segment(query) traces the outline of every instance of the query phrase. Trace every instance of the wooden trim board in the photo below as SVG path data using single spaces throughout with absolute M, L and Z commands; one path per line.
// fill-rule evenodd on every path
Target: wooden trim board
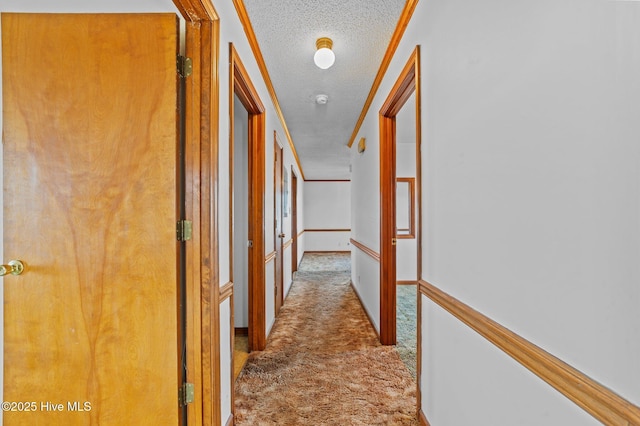
M 219 92 L 219 79 L 218 68 L 220 51 L 219 40 L 220 27 L 219 16 L 210 1 L 196 0 L 173 0 L 174 4 L 186 21 L 186 55 L 192 59 L 194 74 L 186 80 L 187 92 L 192 98 L 188 100 L 186 108 L 186 140 L 189 147 L 185 152 L 187 188 L 186 193 L 186 215 L 193 223 L 195 233 L 187 248 L 187 312 L 186 349 L 187 381 L 195 384 L 195 401 L 187 407 L 188 423 L 206 426 L 221 424 L 220 378 L 220 330 L 218 276 L 217 267 L 219 255 L 217 223 L 218 200 L 210 195 L 216 193 L 219 182 L 218 160 Z
M 419 0 L 407 0 L 389 44 L 386 51 L 371 89 L 369 93 L 350 139 L 347 146 L 351 148 L 365 119 L 373 100 L 390 64 L 392 59 L 412 16 Z
M 226 300 L 232 297 L 233 295 L 234 286 L 233 282 L 229 282 L 220 288 L 220 298 L 219 303 L 221 304 Z
M 274 251 L 265 256 L 265 258 L 264 263 L 267 264 L 272 261 L 276 258 L 276 254 L 278 254 Z
M 378 262 L 380 262 L 380 254 L 376 252 L 372 249 L 357 241 L 353 239 L 350 239 L 350 243 L 371 257 Z
M 423 409 L 419 409 L 419 418 L 420 426 L 430 426 L 430 424 L 425 414 L 422 410 Z
M 253 243 L 249 255 L 249 350 L 263 350 L 266 345 L 266 323 L 265 302 L 266 298 L 264 261 L 265 239 L 264 217 L 266 184 L 265 183 L 266 154 L 264 141 L 266 124 L 265 109 L 253 84 L 234 46 L 230 43 L 229 48 L 230 65 L 230 105 L 233 105 L 233 96 L 236 95 L 249 114 L 249 127 L 248 131 L 249 147 L 249 238 Z
M 304 232 L 351 232 L 351 229 L 305 229 Z

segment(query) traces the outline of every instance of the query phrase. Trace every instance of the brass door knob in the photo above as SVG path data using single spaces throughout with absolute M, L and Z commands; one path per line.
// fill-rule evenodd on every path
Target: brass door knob
M 23 273 L 24 269 L 24 264 L 19 260 L 10 260 L 7 265 L 0 265 L 0 276 L 4 276 L 8 274 L 19 275 Z

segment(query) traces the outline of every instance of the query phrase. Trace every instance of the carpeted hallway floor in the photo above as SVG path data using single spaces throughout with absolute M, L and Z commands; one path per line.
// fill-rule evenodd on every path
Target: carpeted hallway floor
M 397 319 L 397 343 L 396 347 L 401 358 L 411 373 L 413 378 L 416 379 L 417 349 L 417 285 L 397 285 Z
M 265 351 L 252 353 L 236 383 L 235 404 L 235 425 L 417 425 L 416 406 L 416 384 L 394 347 L 381 346 L 350 284 L 349 254 L 335 253 L 309 253 L 304 256 L 292 287 L 273 329 Z

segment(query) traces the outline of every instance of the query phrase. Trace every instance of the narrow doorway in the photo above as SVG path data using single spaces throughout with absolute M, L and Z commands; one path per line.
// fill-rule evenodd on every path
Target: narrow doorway
M 420 97 L 417 89 L 419 72 L 419 48 L 416 48 L 403 70 L 388 96 L 380 111 L 379 119 L 380 123 L 380 194 L 381 207 L 380 234 L 380 339 L 382 344 L 389 345 L 396 345 L 396 297 L 397 275 L 397 248 L 398 238 L 396 194 L 397 188 L 397 116 L 407 101 L 415 93 L 416 110 L 415 131 L 416 147 L 415 154 L 416 164 L 417 222 L 420 229 L 421 208 L 420 201 L 420 178 L 421 174 L 420 165 L 420 130 L 419 107 Z M 416 256 L 417 277 L 420 277 L 421 239 L 421 234 L 417 232 L 415 236 L 417 245 Z
M 250 352 L 264 350 L 266 343 L 265 310 L 266 293 L 265 288 L 265 195 L 265 109 L 233 44 L 229 44 L 230 90 L 229 112 L 230 120 L 229 177 L 230 181 L 229 204 L 231 224 L 229 228 L 230 260 L 230 279 L 233 284 L 233 295 L 231 313 L 234 330 L 231 334 L 231 347 L 235 349 L 232 360 L 231 395 L 235 394 L 235 382 Z M 231 409 L 233 415 L 235 408 L 232 396 Z
M 292 167 L 291 170 L 291 227 L 292 236 L 291 234 L 292 244 L 292 253 L 291 255 L 292 265 L 291 271 L 293 275 L 298 269 L 298 234 L 297 211 L 297 195 L 298 179 Z
M 420 48 L 418 45 L 409 58 L 380 110 L 379 120 L 380 124 L 380 186 L 381 190 L 380 251 L 380 340 L 382 344 L 397 345 L 397 325 L 398 249 L 398 231 L 406 237 L 413 234 L 415 239 L 415 277 L 420 280 L 422 273 L 422 226 L 421 115 L 420 62 Z M 415 106 L 407 110 L 408 114 L 415 114 L 413 125 L 415 129 L 415 180 L 407 179 L 407 194 L 411 191 L 411 182 L 414 182 L 414 195 L 408 195 L 405 216 L 398 218 L 398 187 L 398 147 L 397 138 L 403 134 L 398 134 L 399 125 L 405 127 L 408 123 L 398 123 L 398 119 L 403 120 L 401 111 L 410 99 L 415 102 Z M 420 384 L 421 367 L 420 363 L 421 343 L 421 304 L 416 291 L 415 296 L 417 309 L 416 328 L 416 368 L 417 408 L 420 409 Z M 410 200 L 415 200 L 415 208 L 410 205 Z M 409 226 L 402 226 L 406 217 Z M 411 227 L 412 214 L 414 227 Z
M 248 262 L 249 220 L 249 145 L 248 140 L 249 114 L 237 95 L 233 96 L 233 114 L 232 173 L 233 190 L 232 197 L 232 230 L 233 254 L 232 258 L 234 290 L 233 295 L 234 317 L 234 380 L 238 376 L 248 357 L 249 351 L 249 344 L 248 340 L 249 332 L 249 266 Z
M 417 235 L 420 231 L 417 226 L 416 219 L 417 214 L 416 191 L 417 162 L 416 157 L 416 113 L 415 92 L 410 97 L 398 113 L 396 117 L 396 234 L 397 241 L 396 250 L 396 335 L 397 339 L 396 346 L 400 357 L 415 379 L 416 375 L 417 349 L 417 285 L 418 281 L 417 268 Z
M 274 299 L 275 318 L 277 318 L 283 302 L 283 269 L 284 240 L 286 236 L 283 230 L 284 211 L 283 206 L 284 179 L 283 176 L 283 148 L 278 142 L 276 134 L 274 130 L 274 226 L 274 240 L 276 257 L 275 262 Z

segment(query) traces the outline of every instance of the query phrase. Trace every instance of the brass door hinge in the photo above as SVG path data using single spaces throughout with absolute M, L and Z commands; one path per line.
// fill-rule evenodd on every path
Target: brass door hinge
M 188 77 L 192 75 L 193 69 L 192 59 L 190 58 L 179 55 L 177 58 L 177 69 L 180 76 L 184 78 Z
M 194 384 L 190 383 L 184 383 L 179 389 L 179 405 L 182 406 L 186 406 L 186 405 L 194 402 L 195 398 L 195 389 Z
M 192 236 L 193 228 L 192 222 L 187 220 L 181 220 L 177 222 L 177 226 L 176 230 L 177 240 L 183 242 L 191 240 Z

